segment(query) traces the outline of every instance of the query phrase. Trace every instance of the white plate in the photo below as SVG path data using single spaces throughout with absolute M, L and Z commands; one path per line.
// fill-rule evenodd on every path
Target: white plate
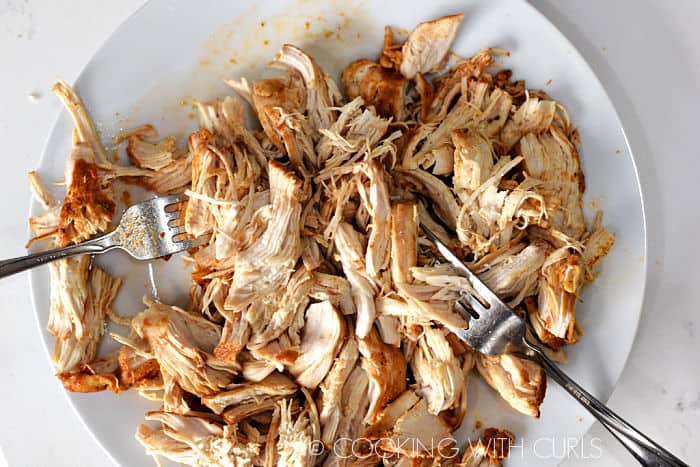
M 586 332 L 579 344 L 571 349 L 566 371 L 604 401 L 609 397 L 623 367 L 633 341 L 642 302 L 646 271 L 645 229 L 642 199 L 635 167 L 620 121 L 603 87 L 579 54 L 554 26 L 525 2 L 507 1 L 482 2 L 461 0 L 364 2 L 360 1 L 219 1 L 153 0 L 122 24 L 94 56 L 76 82 L 76 87 L 98 124 L 106 140 L 121 129 L 149 122 L 155 124 L 163 135 L 174 132 L 183 137 L 195 124 L 189 117 L 192 98 L 210 99 L 230 92 L 221 80 L 241 76 L 257 78 L 282 43 L 291 41 L 309 51 L 328 72 L 335 74 L 353 58 L 376 57 L 382 46 L 383 26 L 387 23 L 408 30 L 420 21 L 462 11 L 466 17 L 453 49 L 465 57 L 486 46 L 509 49 L 513 55 L 503 59 L 503 66 L 514 69 L 515 77 L 526 79 L 530 87 L 541 88 L 566 105 L 581 134 L 583 163 L 587 187 L 585 199 L 588 219 L 597 207 L 605 211 L 604 224 L 617 235 L 617 244 L 604 263 L 600 278 L 583 292 L 584 303 L 578 307 L 578 318 Z M 548 389 L 540 421 L 515 413 L 475 376 L 470 384 L 468 418 L 463 425 L 464 441 L 479 419 L 485 425 L 511 429 L 519 439 L 508 465 L 555 465 L 565 456 L 596 456 L 597 447 L 576 444 L 593 421 L 554 384 Z M 123 465 L 141 465 L 149 462 L 133 434 L 145 411 L 157 408 L 131 392 L 118 396 L 106 392 L 97 394 L 68 394 L 69 399 L 92 434 L 115 461 Z M 140 297 L 149 291 L 146 267 L 115 253 L 100 259 L 110 271 L 126 279 L 116 305 L 116 311 L 131 315 L 141 310 Z M 40 163 L 40 173 L 47 181 L 60 180 L 70 143 L 71 121 L 63 111 L 53 128 Z M 188 287 L 180 259 L 156 265 L 162 300 L 182 303 Z M 31 273 L 35 311 L 46 347 L 50 349 L 54 340 L 45 331 L 48 313 L 49 285 L 47 269 L 37 269 Z M 106 339 L 102 351 L 114 345 Z

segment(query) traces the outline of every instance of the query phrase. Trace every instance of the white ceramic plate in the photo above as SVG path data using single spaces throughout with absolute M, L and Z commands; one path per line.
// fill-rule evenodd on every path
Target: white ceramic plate
M 176 133 L 183 138 L 193 126 L 191 103 L 193 98 L 204 100 L 231 93 L 221 80 L 241 76 L 256 79 L 283 42 L 296 43 L 311 53 L 326 70 L 335 75 L 352 59 L 379 55 L 384 24 L 409 29 L 421 21 L 457 12 L 465 12 L 465 19 L 453 49 L 465 57 L 488 45 L 510 50 L 512 55 L 501 62 L 531 87 L 543 89 L 566 105 L 581 134 L 583 163 L 587 187 L 585 199 L 588 219 L 598 207 L 605 211 L 604 224 L 617 235 L 617 244 L 605 262 L 599 279 L 585 290 L 577 315 L 586 333 L 572 349 L 566 371 L 604 401 L 609 397 L 623 367 L 633 341 L 643 297 L 646 267 L 645 230 L 642 200 L 634 163 L 619 119 L 600 82 L 576 50 L 555 27 L 524 1 L 483 2 L 458 0 L 364 2 L 360 0 L 339 1 L 223 1 L 152 0 L 121 25 L 86 66 L 75 85 L 107 140 L 121 129 L 151 122 L 164 134 Z M 484 425 L 508 428 L 519 437 L 507 465 L 555 465 L 566 456 L 596 456 L 596 446 L 576 444 L 593 420 L 557 386 L 549 387 L 539 421 L 516 413 L 475 376 L 469 387 L 469 414 L 461 432 L 465 442 L 479 419 Z M 118 396 L 106 393 L 67 396 L 94 437 L 118 464 L 141 465 L 149 462 L 133 434 L 145 411 L 157 408 L 131 392 Z M 131 315 L 141 310 L 141 297 L 149 292 L 147 268 L 116 253 L 99 259 L 110 271 L 126 279 L 115 308 L 118 312 Z M 46 180 L 60 180 L 69 148 L 72 123 L 62 111 L 50 135 L 38 170 Z M 183 304 L 188 284 L 180 258 L 154 266 L 162 300 Z M 49 286 L 47 269 L 37 269 L 30 274 L 36 314 L 47 349 L 53 346 L 53 338 L 45 332 L 48 312 Z M 103 351 L 115 346 L 105 339 Z

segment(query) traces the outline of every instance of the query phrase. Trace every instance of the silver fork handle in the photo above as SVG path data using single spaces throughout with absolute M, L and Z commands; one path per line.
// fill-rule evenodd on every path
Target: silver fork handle
M 105 235 L 99 236 L 81 243 L 61 248 L 28 255 L 11 259 L 0 261 L 0 278 L 2 278 L 51 262 L 61 259 L 84 254 L 97 254 L 105 252 L 117 246 L 112 241 L 111 233 Z
M 688 467 L 688 465 L 649 438 L 620 417 L 569 377 L 553 362 L 549 359 L 539 347 L 525 338 L 526 346 L 535 353 L 537 361 L 541 364 L 547 375 L 561 385 L 567 392 L 590 412 L 643 466 L 674 467 Z

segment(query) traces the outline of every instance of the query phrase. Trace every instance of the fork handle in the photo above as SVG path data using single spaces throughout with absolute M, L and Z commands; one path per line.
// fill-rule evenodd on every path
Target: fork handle
M 563 372 L 558 366 L 547 357 L 538 346 L 526 341 L 527 346 L 536 354 L 537 360 L 542 366 L 546 374 L 562 386 L 567 392 L 590 412 L 643 466 L 674 467 L 688 467 L 688 465 L 649 438 L 620 417 L 600 401 L 584 389 Z
M 78 255 L 87 254 L 98 254 L 107 251 L 115 246 L 111 240 L 110 234 L 106 234 L 86 241 L 81 243 L 57 249 L 37 253 L 15 258 L 0 261 L 0 279 L 53 261 Z

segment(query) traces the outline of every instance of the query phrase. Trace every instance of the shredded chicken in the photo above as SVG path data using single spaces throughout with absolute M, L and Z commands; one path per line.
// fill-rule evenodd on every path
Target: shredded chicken
M 419 227 L 426 224 L 502 299 L 529 320 L 533 331 L 556 359 L 565 360 L 564 346 L 576 343 L 580 333 L 575 308 L 583 286 L 592 281 L 616 239 L 602 224 L 602 212 L 590 226 L 584 220 L 582 198 L 585 186 L 579 152 L 579 136 L 562 104 L 496 68 L 496 56 L 509 52 L 486 47 L 467 60 L 449 54 L 464 15 L 456 14 L 420 24 L 399 44 L 387 26 L 381 56 L 353 61 L 341 72 L 345 95 L 317 61 L 297 46 L 284 44 L 271 63 L 279 75 L 250 82 L 243 77 L 226 81 L 239 94 L 196 104 L 199 127 L 181 145 L 175 135 L 160 136 L 152 125 L 144 125 L 115 136 L 110 143 L 124 146 L 129 161 L 118 162 L 109 155 L 83 102 L 64 82 L 54 87 L 76 125 L 65 171 L 65 196 L 56 196 L 34 171 L 28 179 L 41 211 L 29 219 L 35 249 L 68 246 L 108 231 L 118 206 L 114 182 L 137 184 L 157 193 L 181 193 L 188 197 L 181 220 L 187 233 L 199 241 L 186 258 L 192 267 L 189 303 L 184 309 L 145 297 L 145 308 L 126 314 L 112 308 L 122 281 L 83 257 L 50 263 L 51 290 L 48 329 L 55 337 L 53 358 L 64 388 L 77 392 L 134 390 L 161 407 L 147 416 L 135 435 L 148 454 L 188 465 L 255 466 L 372 466 L 501 465 L 515 437 L 508 431 L 489 428 L 458 457 L 458 440 L 452 439 L 474 401 L 467 395 L 468 378 L 481 376 L 515 410 L 538 418 L 546 386 L 544 371 L 536 363 L 510 355 L 480 356 L 451 331 L 469 324 L 454 305 L 472 286 L 440 255 Z M 122 346 L 107 355 L 97 355 L 107 319 L 125 327 L 126 331 L 109 333 Z M 248 104 L 263 130 L 249 128 L 246 113 Z

